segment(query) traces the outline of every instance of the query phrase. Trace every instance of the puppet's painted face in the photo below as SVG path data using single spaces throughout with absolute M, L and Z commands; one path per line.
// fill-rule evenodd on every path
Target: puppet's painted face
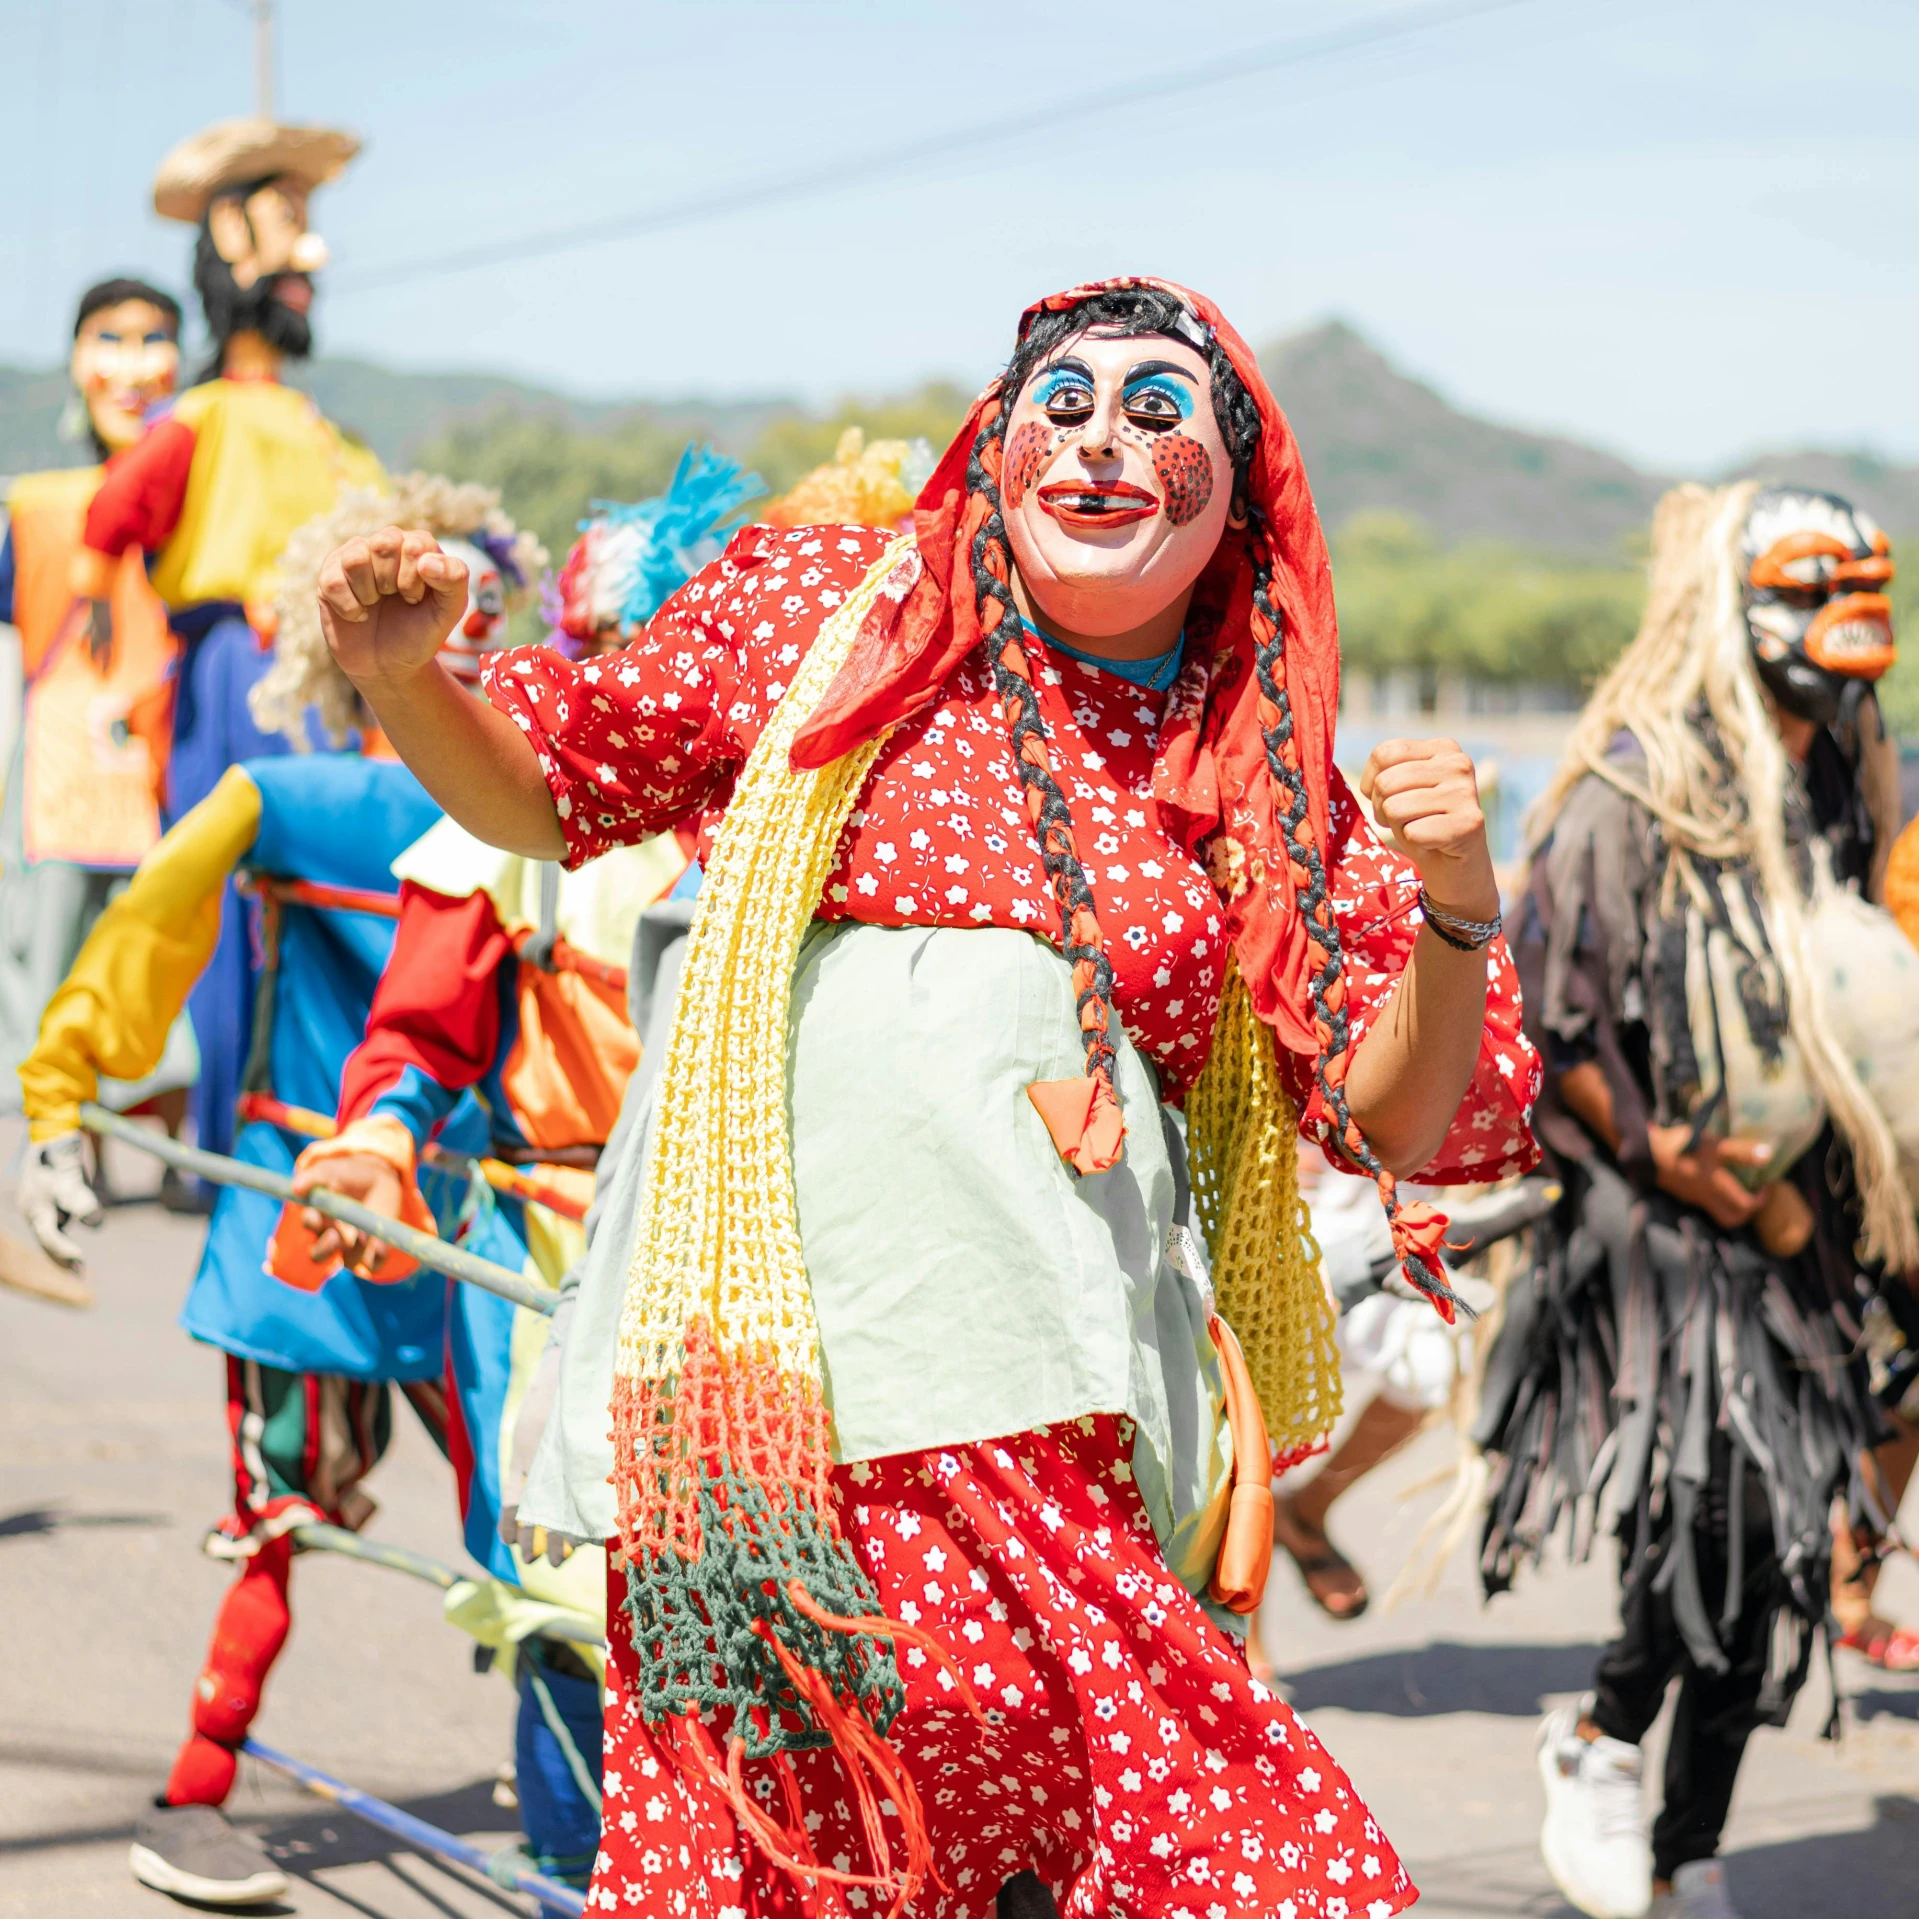
M 1216 550 L 1232 504 L 1233 470 L 1210 399 L 1210 372 L 1203 354 L 1181 341 L 1158 335 L 1119 337 L 1094 331 L 1070 339 L 1031 375 L 1013 401 L 1005 437 L 1000 494 L 1009 543 L 1022 581 L 1039 610 L 1066 631 L 1101 638 L 1140 626 L 1191 586 Z
M 150 301 L 133 298 L 92 312 L 80 323 L 70 358 L 70 372 L 96 434 L 111 452 L 130 445 L 142 436 L 146 411 L 172 394 L 178 378 L 179 346 L 169 317 Z
M 441 649 L 440 662 L 458 679 L 477 690 L 484 656 L 507 644 L 508 615 L 506 585 L 498 562 L 474 541 L 449 536 L 440 541 L 443 550 L 461 560 L 468 569 L 468 605 L 462 617 Z
M 225 325 L 214 328 L 223 337 L 237 330 L 257 330 L 282 351 L 301 357 L 311 350 L 310 313 L 314 292 L 312 277 L 326 265 L 329 253 L 323 238 L 308 229 L 308 193 L 298 182 L 272 181 L 245 195 L 233 192 L 215 200 L 207 211 L 207 230 L 233 289 L 225 302 Z
M 1756 495 L 1742 536 L 1743 594 L 1757 669 L 1769 692 L 1790 712 L 1825 725 L 1836 719 L 1847 682 L 1877 680 L 1896 658 L 1889 601 L 1883 590 L 1894 574 L 1887 537 L 1866 514 L 1836 495 L 1782 486 Z

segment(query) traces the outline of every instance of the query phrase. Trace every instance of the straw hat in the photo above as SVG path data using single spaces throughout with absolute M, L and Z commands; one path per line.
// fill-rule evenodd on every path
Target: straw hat
M 289 176 L 310 190 L 335 178 L 361 149 L 358 137 L 335 129 L 283 125 L 269 119 L 249 117 L 222 121 L 182 141 L 162 161 L 154 184 L 153 205 L 160 217 L 198 225 L 210 201 L 222 192 L 270 177 Z

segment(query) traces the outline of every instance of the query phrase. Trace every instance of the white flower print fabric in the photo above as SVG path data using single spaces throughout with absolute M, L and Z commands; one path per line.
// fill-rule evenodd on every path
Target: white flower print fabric
M 577 665 L 542 647 L 499 655 L 487 666 L 487 692 L 535 744 L 575 864 L 670 827 L 697 822 L 704 854 L 740 768 L 819 628 L 885 551 L 891 536 L 856 527 L 749 528 L 666 604 L 640 639 L 621 652 Z M 1115 1005 L 1133 1041 L 1158 1069 L 1166 1096 L 1177 1100 L 1202 1069 L 1215 1022 L 1225 954 L 1224 908 L 1200 858 L 1165 832 L 1152 794 L 1167 702 L 1203 696 L 1203 674 L 1184 673 L 1169 693 L 1152 693 L 1032 640 L 1028 646 L 1056 776 L 1069 802 L 1115 977 Z M 851 818 L 817 916 L 882 924 L 1022 928 L 1058 945 L 1059 927 L 983 654 L 969 655 L 926 711 L 903 724 L 884 747 Z M 1328 871 L 1346 959 L 1350 1014 L 1362 1034 L 1395 987 L 1418 929 L 1416 874 L 1377 841 L 1342 781 L 1333 793 Z M 1503 940 L 1491 948 L 1488 1014 L 1476 1075 L 1443 1148 L 1419 1177 L 1435 1182 L 1493 1179 L 1528 1167 L 1536 1157 L 1526 1122 L 1539 1083 L 1539 1061 L 1520 1031 L 1517 977 Z M 1282 1050 L 1281 1058 L 1307 1138 L 1322 1139 L 1324 1115 L 1308 1062 Z
M 1007 1878 L 1030 1868 L 1050 1887 L 1066 1919 L 1388 1919 L 1418 1897 L 1396 1856 L 1337 1764 L 1285 1703 L 1249 1675 L 1242 1654 L 1166 1571 L 1131 1479 L 1131 1424 L 1096 1416 L 995 1441 L 836 1468 L 833 1482 L 844 1533 L 878 1587 L 883 1612 L 933 1633 L 953 1654 L 985 1713 L 984 1727 L 961 1703 L 949 1674 L 917 1647 L 901 1651 L 907 1704 L 890 1732 L 920 1794 L 939 1879 L 913 1902 L 910 1919 L 979 1919 Z M 604 1832 L 587 1911 L 655 1919 L 879 1918 L 886 1902 L 867 1888 L 795 1883 L 741 1838 L 726 1802 L 680 1765 L 629 1700 L 623 1579 L 612 1586 Z M 844 1871 L 864 1871 L 866 1841 L 836 1758 L 816 1751 L 792 1759 L 815 1859 Z M 888 1801 L 882 1814 L 897 1857 L 901 1831 Z M 778 1787 L 769 1773 L 753 1783 L 772 1802 Z

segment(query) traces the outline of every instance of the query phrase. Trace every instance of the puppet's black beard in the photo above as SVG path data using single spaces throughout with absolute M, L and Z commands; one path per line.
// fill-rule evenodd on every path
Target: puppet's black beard
M 312 330 L 309 315 L 283 303 L 277 298 L 278 278 L 263 281 L 239 295 L 227 333 L 252 330 L 261 334 L 274 349 L 292 358 L 307 358 L 312 350 Z
M 286 305 L 277 298 L 278 277 L 266 279 L 245 290 L 238 287 L 226 262 L 220 258 L 204 231 L 195 253 L 194 281 L 215 347 L 215 360 L 205 377 L 216 377 L 224 344 L 238 332 L 256 331 L 276 350 L 293 358 L 307 358 L 313 349 L 310 315 Z

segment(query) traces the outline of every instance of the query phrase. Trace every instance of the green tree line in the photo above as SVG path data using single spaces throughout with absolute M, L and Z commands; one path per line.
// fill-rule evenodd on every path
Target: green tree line
M 1330 541 L 1346 671 L 1456 675 L 1498 684 L 1588 689 L 1634 635 L 1644 597 L 1644 553 L 1625 552 L 1612 561 L 1581 560 L 1489 541 L 1442 546 L 1422 523 L 1398 513 L 1357 514 L 1333 532 Z M 455 426 L 422 450 L 419 465 L 497 487 L 515 519 L 538 533 L 558 566 L 591 499 L 639 500 L 662 491 L 687 440 L 686 431 L 637 413 L 601 430 L 581 430 L 560 417 L 506 411 Z M 775 417 L 739 454 L 777 496 L 831 454 L 845 426 L 858 423 L 873 438 L 924 438 L 943 449 L 964 416 L 969 397 L 955 385 L 934 382 L 903 396 L 871 402 L 848 400 L 824 418 L 796 413 Z M 1919 540 L 1894 586 L 1895 620 L 1908 638 L 1905 656 L 1882 684 L 1882 699 L 1895 730 L 1919 739 Z M 535 637 L 528 614 L 521 637 Z

